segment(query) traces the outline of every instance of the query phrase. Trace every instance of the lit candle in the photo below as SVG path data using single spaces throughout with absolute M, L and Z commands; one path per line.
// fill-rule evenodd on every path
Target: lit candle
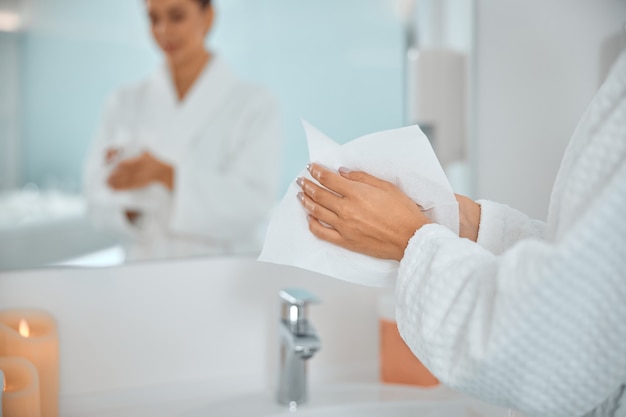
M 0 415 L 5 415 L 7 417 L 40 417 L 40 405 L 38 376 L 34 365 L 24 358 L 12 357 L 0 357 L 0 372 L 3 376 L 1 383 L 3 392 L 1 404 L 2 408 Z
M 0 312 L 0 356 L 7 356 L 20 357 L 29 360 L 37 371 L 39 383 L 39 395 L 42 417 L 58 417 L 59 377 L 59 351 L 57 330 L 55 320 L 47 313 L 36 310 L 6 310 Z

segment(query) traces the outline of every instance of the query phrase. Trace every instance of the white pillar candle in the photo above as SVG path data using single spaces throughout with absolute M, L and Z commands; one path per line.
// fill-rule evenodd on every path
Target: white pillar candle
M 12 357 L 0 357 L 0 369 L 3 376 L 2 414 L 8 417 L 41 417 L 40 410 L 39 387 L 37 371 L 33 364 L 24 358 Z
M 38 374 L 39 384 L 39 395 L 42 417 L 58 417 L 59 375 L 59 351 L 57 329 L 55 321 L 52 316 L 44 312 L 36 310 L 6 310 L 0 312 L 0 356 L 11 356 L 24 358 L 33 364 Z M 9 417 L 11 415 L 5 412 L 5 416 Z

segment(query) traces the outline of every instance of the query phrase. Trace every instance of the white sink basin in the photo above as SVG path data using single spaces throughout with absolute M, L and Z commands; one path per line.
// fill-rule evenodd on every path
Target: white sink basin
M 287 406 L 281 406 L 275 403 L 271 393 L 260 393 L 231 398 L 227 400 L 203 405 L 180 415 L 182 417 L 341 417 L 505 417 L 508 411 L 468 397 L 443 387 L 431 389 L 421 389 L 409 387 L 375 384 L 339 384 L 312 388 L 310 395 L 310 401 L 294 410 L 289 410 Z
M 301 417 L 418 417 L 473 417 L 482 414 L 477 414 L 474 409 L 463 405 L 453 404 L 426 404 L 418 402 L 408 402 L 406 403 L 372 404 L 362 405 L 352 405 L 313 409 L 295 413 L 297 415 Z M 294 413 L 286 412 L 276 416 L 289 416 L 294 417 Z
M 272 390 L 259 389 L 257 385 L 249 386 L 243 381 L 235 387 L 225 387 L 229 384 L 198 384 L 175 386 L 167 386 L 82 396 L 77 398 L 67 398 L 61 402 L 61 414 L 66 417 L 275 417 L 505 417 L 509 414 L 506 409 L 487 404 L 443 387 L 424 389 L 405 386 L 370 383 L 330 383 L 315 385 L 310 389 L 309 402 L 290 412 L 289 407 L 277 404 Z

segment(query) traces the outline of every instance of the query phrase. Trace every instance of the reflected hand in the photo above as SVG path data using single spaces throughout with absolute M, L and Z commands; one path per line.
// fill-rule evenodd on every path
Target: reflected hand
M 149 152 L 144 152 L 139 156 L 121 161 L 113 171 L 109 177 L 107 183 L 113 190 L 122 191 L 133 190 L 143 188 L 154 182 L 160 182 L 170 190 L 173 190 L 173 182 L 174 170 L 172 166 L 157 159 Z
M 310 173 L 323 187 L 303 178 L 299 178 L 298 183 L 304 192 L 297 195 L 309 215 L 309 229 L 316 237 L 352 251 L 383 259 L 401 260 L 409 240 L 418 229 L 431 221 L 421 212 L 420 207 L 393 184 L 370 175 L 364 172 L 352 172 L 342 169 L 337 173 L 327 170 L 313 163 L 309 168 Z

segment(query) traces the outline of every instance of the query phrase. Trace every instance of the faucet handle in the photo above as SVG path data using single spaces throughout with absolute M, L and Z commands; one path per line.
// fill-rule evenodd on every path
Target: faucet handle
M 320 302 L 320 299 L 305 289 L 295 288 L 288 288 L 279 291 L 279 296 L 282 302 L 281 314 L 281 318 L 289 327 L 292 333 L 299 336 L 308 334 L 311 328 L 308 322 L 307 315 L 307 308 L 309 304 L 315 304 Z

